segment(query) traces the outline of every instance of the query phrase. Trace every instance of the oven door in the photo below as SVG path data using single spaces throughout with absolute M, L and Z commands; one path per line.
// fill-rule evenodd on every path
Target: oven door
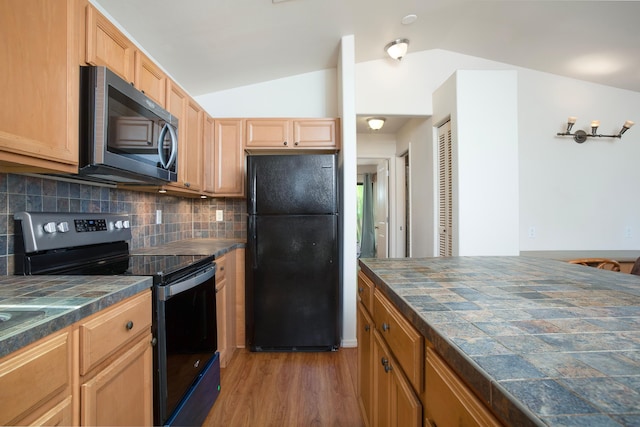
M 211 264 L 203 270 L 174 283 L 161 284 L 154 287 L 157 319 L 156 385 L 155 425 L 177 424 L 201 424 L 219 393 L 219 363 L 214 367 L 213 362 L 217 355 L 217 335 L 215 281 L 215 265 Z

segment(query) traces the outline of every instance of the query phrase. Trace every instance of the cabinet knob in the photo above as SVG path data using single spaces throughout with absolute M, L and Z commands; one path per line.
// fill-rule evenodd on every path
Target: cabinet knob
M 189 188 L 190 187 L 190 183 L 189 182 L 185 182 L 184 185 L 185 187 Z
M 385 373 L 389 373 L 392 369 L 391 365 L 389 364 L 385 364 L 384 367 Z
M 384 366 L 388 365 L 388 363 L 389 363 L 387 358 L 383 357 L 381 359 L 381 364 Z
M 132 321 L 128 321 L 125 326 L 127 330 L 132 330 L 134 325 Z
M 288 144 L 287 140 L 286 142 L 285 140 L 283 143 L 284 146 L 287 146 Z
M 383 323 L 382 326 L 382 330 L 386 332 L 387 331 L 390 329 L 390 325 L 386 323 Z
M 368 325 L 365 325 L 364 330 L 367 332 L 371 331 L 370 330 L 370 325 L 366 324 Z
M 296 146 L 300 145 L 298 144 L 300 143 L 296 141 L 294 144 Z
M 363 288 L 361 287 L 359 287 L 358 290 L 359 293 L 362 293 L 363 292 Z

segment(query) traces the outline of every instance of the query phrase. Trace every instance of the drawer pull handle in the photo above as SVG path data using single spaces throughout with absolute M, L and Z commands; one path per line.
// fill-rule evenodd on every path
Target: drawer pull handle
M 127 330 L 132 330 L 134 325 L 132 321 L 128 321 L 125 326 Z
M 385 332 L 389 330 L 390 329 L 390 325 L 386 323 L 383 323 L 382 326 L 382 330 Z

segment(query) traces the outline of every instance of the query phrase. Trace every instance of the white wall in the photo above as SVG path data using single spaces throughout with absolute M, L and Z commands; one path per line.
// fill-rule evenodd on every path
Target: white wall
M 341 275 L 343 294 L 343 319 L 342 347 L 357 347 L 356 326 L 357 248 L 356 223 L 357 219 L 356 204 L 357 170 L 356 124 L 355 103 L 355 40 L 353 35 L 341 38 L 340 57 L 338 68 L 339 94 L 339 114 L 341 118 L 342 148 L 339 154 L 340 172 L 341 172 L 340 217 L 342 242 L 341 247 Z
M 434 241 L 436 240 L 434 223 L 436 219 L 435 211 L 437 169 L 433 166 L 438 163 L 435 156 L 432 120 L 418 119 L 411 119 L 400 131 L 397 136 L 397 155 L 409 152 L 409 200 L 410 210 L 409 214 L 410 252 L 411 257 L 425 257 L 436 256 Z
M 519 255 L 518 228 L 519 209 L 518 200 L 518 132 L 517 109 L 517 80 L 515 71 L 474 71 L 462 70 L 455 73 L 434 95 L 434 122 L 440 123 L 447 118 L 451 117 L 452 137 L 454 242 L 453 255 Z
M 195 97 L 196 101 L 213 117 L 219 118 L 228 117 L 338 117 L 338 97 L 336 69 L 327 69 L 266 82 L 207 94 Z
M 433 111 L 430 95 L 458 70 L 516 70 L 518 75 L 517 91 L 519 171 L 519 250 L 548 250 L 579 249 L 583 250 L 640 249 L 640 199 L 633 197 L 633 186 L 640 177 L 636 161 L 640 155 L 640 128 L 633 128 L 621 139 L 589 139 L 585 144 L 577 144 L 570 138 L 556 137 L 556 133 L 565 130 L 567 116 L 579 116 L 575 129 L 586 128 L 592 119 L 601 119 L 600 133 L 616 133 L 626 119 L 639 122 L 640 93 L 585 82 L 441 50 L 410 53 L 394 68 L 385 59 L 357 64 L 357 81 L 356 102 L 358 114 L 384 114 L 432 115 Z M 412 170 L 434 164 L 426 152 L 424 157 L 412 156 Z M 490 132 L 501 123 L 485 123 L 477 132 Z M 412 240 L 429 245 L 430 236 L 423 233 Z M 414 179 L 411 186 L 431 184 Z M 492 97 L 490 93 L 483 101 L 490 104 Z M 413 85 L 415 90 L 407 90 L 406 84 Z M 534 237 L 529 237 L 530 228 L 534 229 Z

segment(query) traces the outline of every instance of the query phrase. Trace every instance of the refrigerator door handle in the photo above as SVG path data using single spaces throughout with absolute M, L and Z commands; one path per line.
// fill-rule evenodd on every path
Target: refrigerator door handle
M 257 233 L 256 220 L 255 216 L 251 215 L 249 217 L 249 231 L 248 229 L 249 234 L 252 238 L 252 249 L 251 247 L 252 253 L 252 266 L 255 271 L 258 267 L 258 262 L 257 258 L 258 254 L 258 240 Z

